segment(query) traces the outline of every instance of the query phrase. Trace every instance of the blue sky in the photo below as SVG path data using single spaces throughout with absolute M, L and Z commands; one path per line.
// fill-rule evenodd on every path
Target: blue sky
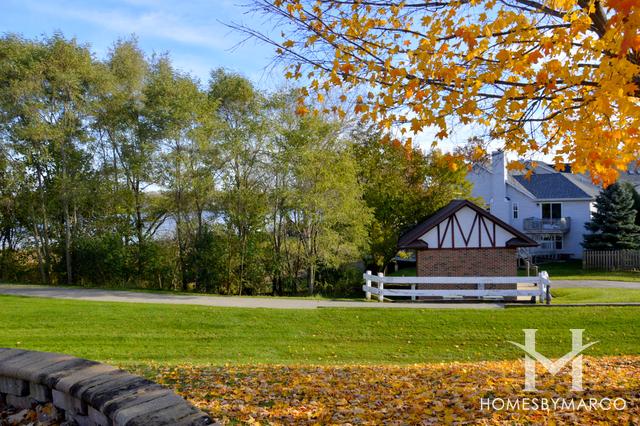
M 28 38 L 34 38 L 60 31 L 67 37 L 76 37 L 81 43 L 89 43 L 98 58 L 103 58 L 115 40 L 135 34 L 142 49 L 149 54 L 168 52 L 177 68 L 191 73 L 206 82 L 211 69 L 221 67 L 240 72 L 264 88 L 272 88 L 283 82 L 281 70 L 270 67 L 275 52 L 271 47 L 251 40 L 234 49 L 235 45 L 245 38 L 242 34 L 229 29 L 224 23 L 241 23 L 270 32 L 273 25 L 243 7 L 248 0 L 90 0 L 0 0 L 0 32 L 18 33 Z
M 92 50 L 98 58 L 104 58 L 115 40 L 136 34 L 141 48 L 148 54 L 168 52 L 177 68 L 198 77 L 203 83 L 207 82 L 210 70 L 222 67 L 241 73 L 250 79 L 260 88 L 270 90 L 287 85 L 281 66 L 273 67 L 274 47 L 252 40 L 237 46 L 246 36 L 227 27 L 225 23 L 242 24 L 279 37 L 279 31 L 263 16 L 254 14 L 246 6 L 251 0 L 37 0 L 0 0 L 0 33 L 17 33 L 29 38 L 35 38 L 61 31 L 66 37 L 75 37 L 79 42 L 90 44 Z M 440 144 L 440 148 L 447 150 L 467 140 L 470 135 L 479 132 L 470 126 L 456 126 L 447 140 Z M 413 139 L 427 150 L 437 130 L 426 129 L 420 134 Z

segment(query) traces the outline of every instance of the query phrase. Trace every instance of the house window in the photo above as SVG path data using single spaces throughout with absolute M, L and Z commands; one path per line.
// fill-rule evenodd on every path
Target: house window
M 563 250 L 563 236 L 558 234 L 541 234 L 535 238 L 540 244 L 540 249 L 553 250 Z
M 519 215 L 519 208 L 518 203 L 514 202 L 512 205 L 513 219 L 518 219 Z
M 541 203 L 541 213 L 542 219 L 560 219 L 562 216 L 561 207 L 561 203 Z

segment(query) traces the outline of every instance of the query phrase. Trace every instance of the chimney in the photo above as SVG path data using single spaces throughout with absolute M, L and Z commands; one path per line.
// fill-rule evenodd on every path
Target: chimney
M 490 204 L 490 209 L 491 213 L 506 222 L 510 224 L 509 209 L 509 203 L 506 197 L 506 188 L 507 174 L 504 153 L 502 150 L 498 150 L 491 153 L 492 159 L 492 173 L 491 180 L 492 198 Z

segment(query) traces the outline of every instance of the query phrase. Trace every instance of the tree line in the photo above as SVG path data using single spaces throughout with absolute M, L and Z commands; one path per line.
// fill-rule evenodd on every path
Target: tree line
M 239 74 L 220 69 L 213 70 L 206 84 L 174 67 L 167 55 L 146 56 L 133 38 L 116 42 L 104 59 L 96 59 L 88 46 L 58 34 L 33 41 L 10 34 L 0 38 L 0 280 L 52 284 L 141 287 L 236 294 L 346 293 L 358 288 L 362 265 L 382 271 L 396 254 L 395 245 L 399 234 L 452 199 L 469 196 L 464 169 L 439 151 L 426 152 L 397 143 L 383 143 L 384 136 L 363 124 L 351 122 L 328 110 L 300 116 L 297 89 L 263 92 Z

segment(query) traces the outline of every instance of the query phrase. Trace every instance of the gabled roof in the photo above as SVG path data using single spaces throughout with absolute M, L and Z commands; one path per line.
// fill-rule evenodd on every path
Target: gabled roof
M 468 207 L 475 211 L 480 215 L 511 233 L 514 237 L 507 242 L 507 247 L 535 247 L 539 244 L 520 231 L 491 214 L 486 210 L 467 200 L 453 200 L 447 205 L 437 211 L 422 222 L 401 236 L 398 242 L 398 248 L 403 249 L 427 249 L 429 245 L 419 238 L 464 207 Z
M 591 199 L 595 197 L 599 191 L 597 187 L 581 181 L 577 177 L 570 174 L 562 173 L 546 173 L 542 174 L 533 174 L 528 177 L 524 175 L 517 175 L 512 177 L 516 181 L 537 199 Z
M 515 189 L 527 196 L 533 199 L 537 198 L 526 188 L 517 180 L 516 180 L 514 175 L 510 175 L 507 175 L 507 184 L 511 186 Z

